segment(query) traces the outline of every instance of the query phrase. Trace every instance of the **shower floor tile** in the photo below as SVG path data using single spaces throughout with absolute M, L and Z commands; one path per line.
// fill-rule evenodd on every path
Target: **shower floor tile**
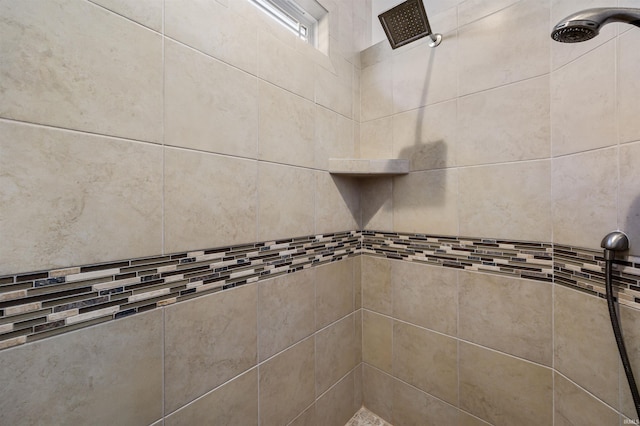
M 392 426 L 392 425 L 366 409 L 367 408 L 362 407 L 349 421 L 345 426 Z

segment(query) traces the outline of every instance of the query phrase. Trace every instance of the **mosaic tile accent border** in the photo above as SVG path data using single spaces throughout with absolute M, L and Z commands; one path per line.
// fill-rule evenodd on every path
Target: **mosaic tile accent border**
M 350 231 L 180 253 L 0 277 L 0 350 L 169 305 L 182 301 L 354 256 L 363 254 L 457 269 L 510 276 L 545 282 L 553 282 L 604 297 L 604 262 L 601 251 L 548 243 L 494 239 L 383 232 L 366 230 Z M 629 257 L 617 262 L 614 271 L 614 279 L 620 303 L 640 309 L 640 258 Z
M 343 232 L 197 251 L 41 272 L 0 277 L 0 349 L 7 348 L 100 323 L 125 317 L 182 301 L 335 261 L 358 254 L 362 235 L 359 231 Z
M 507 275 L 548 282 L 553 280 L 553 251 L 551 243 L 544 243 L 490 239 L 393 233 L 364 230 L 362 234 L 362 254 L 382 256 L 393 259 L 404 260 L 451 268 Z

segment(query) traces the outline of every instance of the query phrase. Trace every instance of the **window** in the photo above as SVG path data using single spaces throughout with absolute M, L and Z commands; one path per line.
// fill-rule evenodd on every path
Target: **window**
M 318 23 L 327 15 L 327 11 L 315 0 L 298 0 L 295 2 L 292 0 L 253 0 L 251 1 L 285 28 L 290 31 L 298 37 L 312 45 L 318 48 Z

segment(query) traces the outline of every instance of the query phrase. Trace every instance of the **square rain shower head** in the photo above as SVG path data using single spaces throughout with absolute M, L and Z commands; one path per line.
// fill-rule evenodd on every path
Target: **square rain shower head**
M 392 48 L 392 50 L 431 34 L 431 30 L 422 0 L 408 0 L 400 4 L 379 15 L 379 19 Z

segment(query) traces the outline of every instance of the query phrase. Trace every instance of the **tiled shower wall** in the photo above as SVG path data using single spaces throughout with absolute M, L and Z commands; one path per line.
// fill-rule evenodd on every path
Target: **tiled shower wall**
M 117 261 L 106 275 L 118 271 L 138 276 L 124 292 L 136 300 L 138 315 L 2 351 L 0 423 L 130 424 L 198 424 L 211 417 L 239 424 L 286 424 L 302 413 L 300 423 L 314 418 L 316 407 L 333 414 L 329 422 L 342 425 L 360 405 L 357 395 L 360 329 L 354 295 L 358 262 L 351 258 L 266 280 L 262 270 L 242 279 L 243 286 L 148 312 L 140 303 L 163 307 L 165 296 L 187 297 L 195 289 L 154 288 L 145 296 L 133 296 L 134 289 L 171 281 L 140 270 L 139 263 L 125 272 L 121 259 L 154 259 L 182 275 L 177 265 L 202 249 L 270 242 L 360 228 L 359 192 L 349 181 L 333 179 L 326 170 L 329 157 L 354 156 L 359 138 L 359 54 L 370 38 L 370 1 L 321 0 L 328 12 L 322 53 L 295 38 L 245 0 L 29 0 L 0 0 L 0 118 L 0 276 L 13 276 L 11 287 L 23 278 L 44 281 L 30 295 L 40 299 L 61 284 L 72 293 L 80 290 L 69 276 L 80 274 L 86 288 L 100 292 L 94 301 L 69 300 L 64 312 L 48 312 L 46 325 L 29 310 L 3 312 L 2 334 L 18 332 L 14 318 L 33 331 L 55 333 L 56 324 L 74 326 L 66 315 L 73 312 L 82 323 L 101 302 L 106 313 L 122 302 L 118 288 L 99 288 L 100 264 Z M 230 261 L 245 270 L 232 272 L 238 278 L 246 273 L 246 253 Z M 199 285 L 211 289 L 217 265 Z M 17 293 L 1 299 L 5 311 Z M 57 271 L 54 278 L 36 271 Z
M 462 416 L 464 425 L 469 413 L 493 424 L 568 424 L 620 424 L 619 411 L 635 419 L 619 364 L 604 300 L 565 286 L 568 271 L 589 275 L 589 269 L 576 269 L 581 259 L 565 259 L 571 247 L 599 250 L 600 241 L 607 232 L 621 228 L 631 237 L 631 255 L 640 255 L 640 175 L 637 165 L 640 161 L 640 79 L 640 31 L 628 25 L 607 25 L 593 41 L 573 45 L 551 42 L 550 30 L 562 17 L 584 8 L 605 6 L 640 7 L 637 1 L 522 0 L 518 1 L 426 1 L 433 29 L 444 34 L 442 45 L 431 50 L 423 40 L 392 51 L 385 41 L 362 52 L 361 156 L 368 158 L 409 158 L 412 172 L 405 176 L 365 181 L 362 187 L 362 229 L 437 235 L 454 235 L 551 243 L 555 261 L 554 284 L 437 268 L 392 260 L 363 258 L 364 359 L 363 390 L 395 389 L 397 395 L 364 393 L 365 406 L 400 425 L 437 410 Z M 622 308 L 623 325 L 636 372 L 640 368 L 637 309 Z M 418 316 L 416 305 L 433 307 L 429 319 Z M 424 290 L 433 300 L 424 300 L 414 286 Z

